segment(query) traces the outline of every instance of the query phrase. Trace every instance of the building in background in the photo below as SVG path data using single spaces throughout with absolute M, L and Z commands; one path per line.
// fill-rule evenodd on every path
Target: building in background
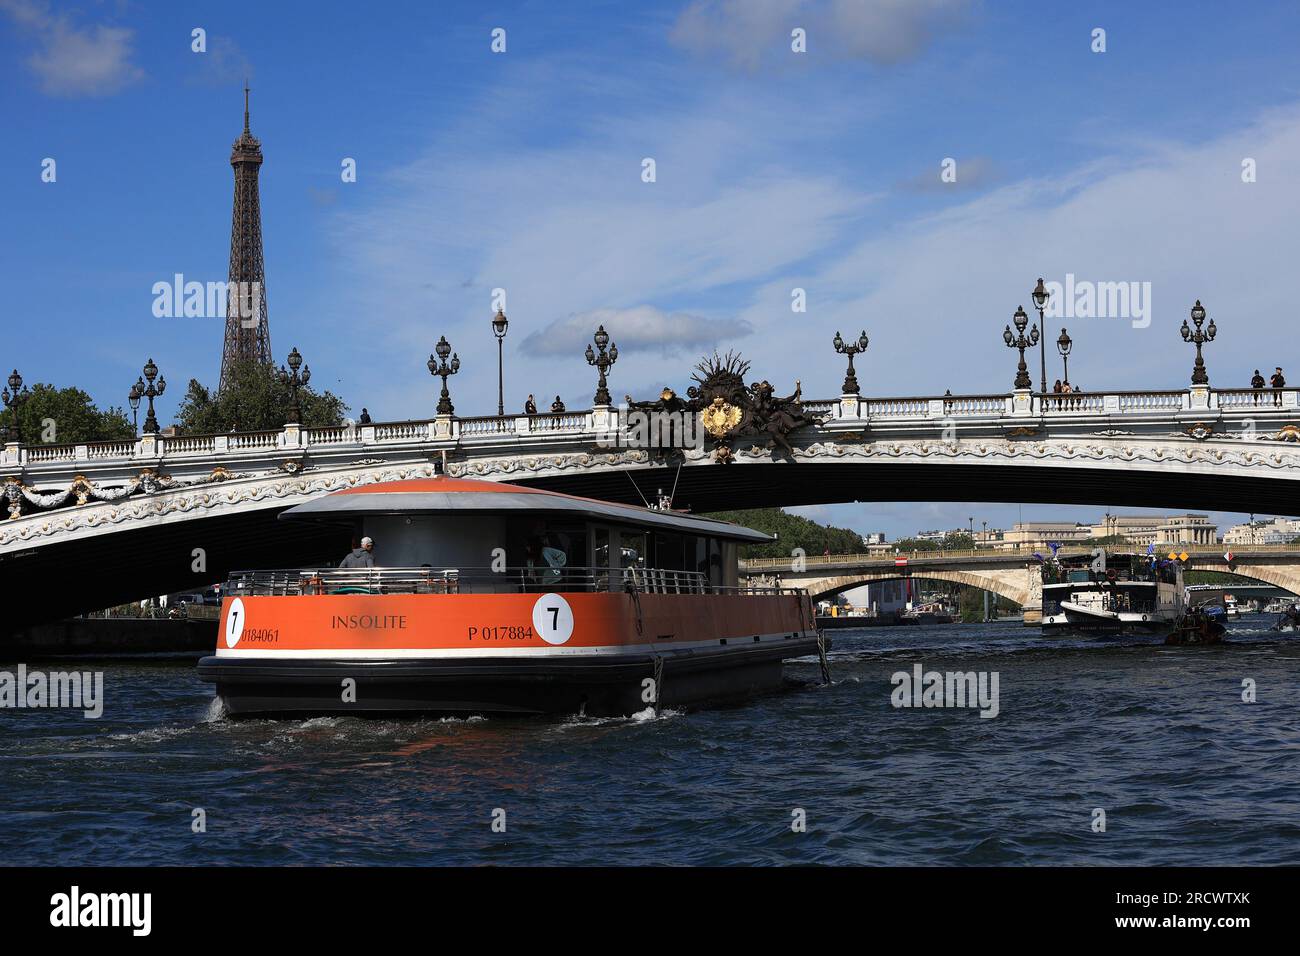
M 1026 551 L 1044 550 L 1052 543 L 1068 546 L 1085 541 L 1093 536 L 1092 526 L 1073 522 L 1031 521 L 1015 523 L 1012 528 L 1004 533 L 1002 544 L 1003 549 Z
M 1245 546 L 1267 544 L 1283 544 L 1288 543 L 1300 536 L 1300 520 L 1275 517 L 1269 520 L 1260 520 L 1234 526 L 1226 530 L 1223 537 L 1223 544 L 1228 545 Z
M 879 615 L 889 615 L 908 609 L 910 599 L 909 595 L 912 582 L 902 579 L 894 579 L 870 583 L 844 592 L 841 596 L 843 602 L 853 606 L 867 608 Z

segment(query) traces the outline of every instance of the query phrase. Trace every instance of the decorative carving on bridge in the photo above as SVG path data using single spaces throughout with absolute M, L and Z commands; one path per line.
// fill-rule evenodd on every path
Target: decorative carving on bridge
M 0 492 L 10 520 L 23 516 L 24 505 L 36 510 L 50 510 L 66 505 L 83 506 L 93 503 L 106 503 L 125 499 L 137 494 L 152 495 L 162 491 L 198 486 L 240 478 L 247 478 L 251 475 L 233 473 L 223 466 L 216 466 L 210 475 L 190 480 L 178 480 L 149 468 L 115 486 L 104 486 L 91 481 L 81 474 L 76 475 L 65 489 L 42 494 L 15 477 L 7 477 Z
M 479 460 L 468 462 L 452 462 L 448 464 L 446 474 L 450 477 L 482 477 L 512 475 L 522 473 L 536 474 L 549 471 L 577 468 L 588 469 L 601 466 L 614 466 L 649 463 L 650 455 L 646 450 L 632 449 L 619 452 L 597 453 L 582 452 L 578 453 Z
M 1202 422 L 1197 422 L 1184 429 L 1184 433 L 1190 437 L 1198 441 L 1203 441 L 1214 435 L 1214 429 L 1213 425 Z
M 168 516 L 210 511 L 273 499 L 312 497 L 365 483 L 433 477 L 436 473 L 432 463 L 411 467 L 387 467 L 363 475 L 349 474 L 285 479 L 282 473 L 274 472 L 262 476 L 264 482 L 222 491 L 212 490 L 195 493 L 166 495 L 155 501 L 124 501 L 121 506 L 105 509 L 94 504 L 85 509 L 70 509 L 57 513 L 38 523 L 34 521 L 35 515 L 25 516 L 28 520 L 16 525 L 0 526 L 0 545 L 46 537 L 57 533 L 111 526 L 142 519 L 154 520 Z M 171 486 L 163 491 L 183 491 L 192 485 L 209 483 L 206 478 L 200 482 L 173 481 Z M 7 502 L 11 501 L 10 485 L 21 485 L 16 479 L 8 478 L 0 492 Z M 230 475 L 231 478 L 246 478 L 250 475 Z
M 1300 427 L 1295 424 L 1287 424 L 1280 429 L 1276 434 L 1270 436 L 1266 435 L 1258 436 L 1259 440 L 1266 441 L 1293 442 L 1300 442 Z
M 795 450 L 788 440 L 790 433 L 804 426 L 821 423 L 821 417 L 806 414 L 801 403 L 801 384 L 797 381 L 794 393 L 785 397 L 777 396 L 772 385 L 764 380 L 746 386 L 744 379 L 751 365 L 737 353 L 729 351 L 724 357 L 716 353 L 697 364 L 691 379 L 696 383 L 687 389 L 687 399 L 679 408 L 699 414 L 701 424 L 713 443 L 713 461 L 726 464 L 735 458 L 734 443 L 741 440 L 758 440 L 760 451 L 777 447 L 792 461 L 796 460 Z

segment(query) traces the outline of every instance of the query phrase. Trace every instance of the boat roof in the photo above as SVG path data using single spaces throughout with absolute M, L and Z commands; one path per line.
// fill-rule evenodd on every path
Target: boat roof
M 491 481 L 438 476 L 434 478 L 376 482 L 342 490 L 285 510 L 280 517 L 327 518 L 389 514 L 506 514 L 514 512 L 588 518 L 687 532 L 749 543 L 770 543 L 774 537 L 733 523 L 710 518 L 564 494 L 551 491 Z

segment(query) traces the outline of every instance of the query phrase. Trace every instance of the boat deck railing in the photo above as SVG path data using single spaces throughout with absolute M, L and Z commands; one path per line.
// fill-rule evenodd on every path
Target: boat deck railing
M 232 572 L 223 588 L 223 597 L 361 594 L 420 594 L 590 592 L 631 591 L 642 593 L 687 594 L 802 594 L 804 589 L 787 587 L 711 586 L 705 573 L 670 569 L 640 568 L 615 569 L 586 567 L 508 567 L 497 571 L 490 568 L 423 568 L 287 569 Z

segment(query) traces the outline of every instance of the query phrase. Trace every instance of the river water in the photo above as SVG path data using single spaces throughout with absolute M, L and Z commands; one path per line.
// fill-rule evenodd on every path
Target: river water
M 70 710 L 0 710 L 0 766 L 3 770 L 0 834 L 10 864 L 781 864 L 1300 864 L 1300 639 L 1266 631 L 1271 619 L 1256 615 L 1234 623 L 1229 643 L 1213 648 L 1169 648 L 1131 641 L 1061 641 L 1011 623 L 833 632 L 832 685 L 819 686 L 816 660 L 794 662 L 787 671 L 804 685 L 739 706 L 612 720 L 545 719 L 232 721 L 219 717 L 190 660 L 139 660 L 107 664 L 31 663 L 33 669 L 103 669 L 106 705 L 97 721 Z M 891 706 L 891 675 L 919 663 L 927 670 L 998 673 L 999 713 L 991 720 L 970 709 L 904 709 Z M 1244 679 L 1255 682 L 1256 703 L 1242 702 Z M 1096 809 L 1105 811 L 1105 832 L 1093 830 Z M 205 832 L 193 832 L 196 808 L 201 809 Z

